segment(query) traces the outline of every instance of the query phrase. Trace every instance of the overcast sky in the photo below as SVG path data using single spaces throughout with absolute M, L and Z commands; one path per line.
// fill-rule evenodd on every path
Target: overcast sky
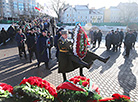
M 96 9 L 99 8 L 104 7 L 109 8 L 111 6 L 117 6 L 120 2 L 124 2 L 122 3 L 127 2 L 137 2 L 138 4 L 138 0 L 64 0 L 71 5 L 85 5 L 89 4 L 90 9 L 91 7 L 95 7 Z M 43 5 L 45 3 L 49 4 L 50 0 L 37 0 L 39 3 Z

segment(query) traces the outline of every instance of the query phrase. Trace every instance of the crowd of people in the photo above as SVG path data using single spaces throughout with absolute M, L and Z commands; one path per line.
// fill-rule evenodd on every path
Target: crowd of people
M 9 37 L 12 41 L 13 39 L 13 38 L 16 34 L 17 29 L 17 25 L 18 24 L 14 23 L 11 25 L 10 26 L 6 31 L 4 27 L 2 27 L 2 29 L 0 33 L 0 45 L 2 42 L 5 46 L 6 42 L 7 39 L 8 41 Z
M 124 32 L 123 29 L 120 29 L 120 32 L 118 27 L 116 30 L 117 31 L 112 30 L 107 33 L 105 37 L 105 46 L 107 51 L 111 51 L 116 52 L 121 48 L 123 43 L 124 43 L 124 46 L 126 54 L 126 55 L 124 56 L 129 57 L 130 50 L 133 48 L 135 48 L 135 43 L 137 40 L 137 34 L 136 30 L 127 30 L 127 32 Z M 94 49 L 96 47 L 96 43 L 98 40 L 98 46 L 99 48 L 102 38 L 102 34 L 101 30 L 97 31 L 99 30 L 92 31 L 94 30 L 90 30 L 89 34 L 90 40 L 91 38 L 91 43 L 93 46 Z
M 15 36 L 15 40 L 17 43 L 19 54 L 20 59 L 24 56 L 25 59 L 28 59 L 26 52 L 25 44 L 27 47 L 29 55 L 29 62 L 32 63 L 33 57 L 34 54 L 37 60 L 37 66 L 40 67 L 41 62 L 45 62 L 45 68 L 49 70 L 50 69 L 48 63 L 52 58 L 51 55 L 51 48 L 54 46 L 56 48 L 56 52 L 55 56 L 57 57 L 57 62 L 59 62 L 59 73 L 63 73 L 63 78 L 65 82 L 66 78 L 66 72 L 69 72 L 73 70 L 77 67 L 79 66 L 80 68 L 80 75 L 83 76 L 83 73 L 82 68 L 84 67 L 88 68 L 92 65 L 93 61 L 97 59 L 105 63 L 109 60 L 110 57 L 104 58 L 101 57 L 89 51 L 88 51 L 86 56 L 83 60 L 79 58 L 74 55 L 72 49 L 68 49 L 70 48 L 70 43 L 72 46 L 72 43 L 67 40 L 67 34 L 71 33 L 72 38 L 73 38 L 75 30 L 74 28 L 73 31 L 67 31 L 62 27 L 58 28 L 56 25 L 54 18 L 44 18 L 42 19 L 38 18 L 33 20 L 27 21 L 20 21 L 17 27 L 17 24 L 13 24 L 9 27 L 7 31 L 5 31 L 2 27 L 1 34 L 4 40 L 2 40 L 4 44 L 7 37 L 11 39 L 12 40 Z M 129 57 L 130 49 L 132 49 L 135 45 L 136 40 L 137 36 L 137 32 L 135 31 L 129 30 L 125 33 L 124 34 L 123 29 L 119 30 L 118 27 L 116 31 L 113 30 L 107 33 L 105 37 L 105 44 L 107 51 L 112 50 L 110 51 L 117 52 L 119 48 L 121 48 L 123 41 L 124 43 L 126 53 L 125 57 Z M 90 30 L 89 34 L 89 38 L 91 39 L 92 48 L 96 48 L 96 43 L 98 40 L 98 47 L 100 47 L 100 42 L 101 44 L 103 34 L 101 30 L 96 31 Z M 70 64 L 73 67 L 68 68 Z M 67 62 L 68 63 L 71 62 L 68 66 Z M 75 62 L 75 67 L 74 65 Z
M 53 38 L 55 36 L 55 32 L 57 27 L 55 26 L 55 22 L 54 18 L 46 17 L 42 18 L 37 18 L 33 20 L 29 20 L 25 21 L 26 20 L 19 21 L 19 23 L 17 24 L 13 23 L 7 30 L 7 32 L 3 27 L 0 34 L 1 39 L 0 39 L 3 44 L 4 45 L 7 39 L 14 40 L 17 42 L 18 49 L 20 58 L 25 57 L 23 58 L 27 59 L 29 58 L 30 63 L 32 63 L 32 59 L 34 54 L 38 62 L 38 67 L 39 67 L 41 62 L 45 62 L 46 68 L 49 69 L 48 64 L 50 58 L 51 60 L 51 48 L 52 48 L 54 43 Z M 27 49 L 29 54 L 29 57 L 27 57 L 25 45 L 27 45 Z

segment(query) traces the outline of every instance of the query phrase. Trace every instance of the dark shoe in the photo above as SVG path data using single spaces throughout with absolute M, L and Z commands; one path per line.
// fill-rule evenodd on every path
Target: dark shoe
M 108 58 L 104 59 L 103 63 L 104 62 L 105 63 L 109 60 L 110 56 Z
M 40 63 L 39 64 L 38 62 L 37 67 L 40 67 Z
M 126 55 L 124 56 L 128 58 L 129 56 L 130 55 Z
M 32 63 L 32 60 L 30 60 L 30 63 Z
M 80 74 L 80 76 L 84 76 L 84 74 Z
M 20 55 L 19 54 L 20 58 L 24 57 L 21 55 Z

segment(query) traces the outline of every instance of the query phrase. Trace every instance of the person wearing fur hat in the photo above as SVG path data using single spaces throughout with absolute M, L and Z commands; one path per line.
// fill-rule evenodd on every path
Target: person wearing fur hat
M 73 47 L 75 43 L 75 42 L 73 43 L 69 41 L 68 42 L 67 36 L 68 32 L 66 30 L 62 30 L 61 32 L 61 36 L 58 41 L 59 53 L 59 58 L 58 69 L 58 73 L 62 73 L 64 82 L 66 79 L 66 73 L 70 72 L 78 68 L 80 68 L 80 76 L 84 76 L 83 73 L 83 69 L 85 66 L 88 70 L 90 68 L 93 63 L 93 61 L 97 59 L 105 63 L 109 60 L 110 57 L 104 58 L 102 58 L 102 57 L 95 54 L 89 51 L 88 50 L 86 54 L 82 59 L 81 56 L 77 55 L 76 54 L 73 49 L 75 47 Z M 82 46 L 76 46 L 80 48 Z M 85 41 L 86 43 L 88 42 L 86 41 Z
M 49 45 L 48 43 L 48 39 L 46 35 L 47 35 L 47 31 L 46 30 L 42 30 L 42 32 L 38 38 L 36 46 L 37 50 L 37 55 L 38 67 L 39 67 L 41 62 L 45 62 L 45 68 L 48 69 L 49 69 L 48 63 L 49 61 L 48 49 Z
M 66 73 L 74 70 L 79 67 L 85 67 L 89 68 L 93 62 L 90 62 L 89 64 L 83 61 L 78 57 L 73 54 L 71 46 L 72 46 L 72 43 L 67 40 L 67 36 L 68 32 L 67 30 L 62 30 L 61 32 L 61 36 L 58 41 L 59 53 L 59 60 L 58 67 L 59 65 L 58 72 L 63 74 L 63 79 L 65 82 L 66 78 Z

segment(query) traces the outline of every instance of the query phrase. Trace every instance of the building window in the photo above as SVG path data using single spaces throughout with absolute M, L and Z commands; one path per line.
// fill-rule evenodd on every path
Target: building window
M 16 10 L 17 10 L 17 2 L 13 2 L 13 9 Z
M 24 9 L 24 7 L 23 3 L 18 3 L 19 9 L 21 11 L 25 10 Z

